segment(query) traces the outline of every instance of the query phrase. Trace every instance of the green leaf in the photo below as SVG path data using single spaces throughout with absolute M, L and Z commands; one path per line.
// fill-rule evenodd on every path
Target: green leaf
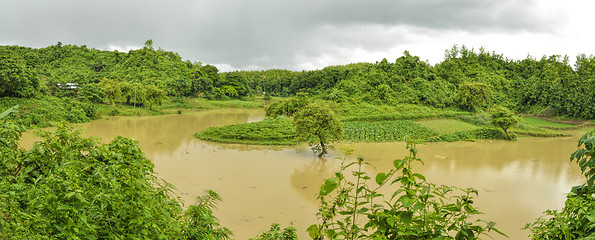
M 412 218 L 413 216 L 413 212 L 407 211 L 403 212 L 402 211 L 399 215 L 399 218 L 405 222 L 405 224 L 407 224 L 411 223 Z
M 307 229 L 308 232 L 310 237 L 313 239 L 318 239 L 317 236 L 318 238 L 320 230 L 318 226 L 319 225 L 314 224 L 312 225 L 310 225 Z
M 390 176 L 385 173 L 378 173 L 376 176 L 376 182 L 379 186 L 380 185 Z
M 322 186 L 321 187 L 319 194 L 321 196 L 325 196 L 329 194 L 337 188 L 338 184 L 338 178 L 334 177 L 332 178 L 326 179 Z
M 403 195 L 396 201 L 402 203 L 403 207 L 407 208 L 411 206 L 412 205 L 416 202 L 416 200 L 411 198 L 406 195 Z

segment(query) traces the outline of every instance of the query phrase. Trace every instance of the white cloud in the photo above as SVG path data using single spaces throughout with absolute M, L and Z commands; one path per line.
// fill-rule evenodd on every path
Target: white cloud
M 538 57 L 555 54 L 574 56 L 580 53 L 595 54 L 595 31 L 591 30 L 591 12 L 595 7 L 595 2 L 588 0 L 451 0 L 447 1 L 425 0 L 324 0 L 287 1 L 283 0 L 223 0 L 219 1 L 185 0 L 166 2 L 152 0 L 85 2 L 73 0 L 60 0 L 50 3 L 40 0 L 17 1 L 17 0 L 0 1 L 0 42 L 33 47 L 44 47 L 59 42 L 125 52 L 138 48 L 148 39 L 153 39 L 155 47 L 178 52 L 183 58 L 217 66 L 223 71 L 281 68 L 294 70 L 317 69 L 330 65 L 347 64 L 353 62 L 374 62 L 386 58 L 392 62 L 406 50 L 433 64 L 443 61 L 444 50 L 455 44 L 476 48 L 484 46 L 486 50 L 500 53 L 509 58 L 520 59 L 530 55 Z

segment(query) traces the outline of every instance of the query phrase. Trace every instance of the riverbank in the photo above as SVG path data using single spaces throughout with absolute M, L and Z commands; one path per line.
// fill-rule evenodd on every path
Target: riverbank
M 437 142 L 474 141 L 480 139 L 505 139 L 505 134 L 490 123 L 489 115 L 484 112 L 471 112 L 454 109 L 443 109 L 413 104 L 381 105 L 366 103 L 336 103 L 335 107 L 339 118 L 344 126 L 344 142 L 387 142 L 402 141 L 406 138 L 412 138 L 419 142 Z M 120 103 L 112 105 L 81 102 L 73 98 L 61 97 L 41 96 L 36 98 L 25 99 L 19 98 L 0 98 L 0 106 L 4 108 L 19 105 L 19 113 L 9 116 L 14 121 L 30 128 L 54 126 L 59 122 L 80 123 L 112 116 L 149 116 L 171 114 L 183 114 L 188 111 L 195 111 L 219 109 L 262 109 L 269 101 L 260 96 L 250 100 L 211 100 L 203 98 L 180 98 L 172 97 L 151 108 Z M 220 127 L 222 129 L 210 129 L 196 135 L 199 139 L 223 143 L 234 143 L 264 145 L 293 145 L 298 143 L 290 119 L 286 119 L 281 125 L 278 120 L 270 120 L 260 123 L 250 123 L 239 126 Z M 560 130 L 574 129 L 593 125 L 592 121 L 546 117 L 533 115 L 522 116 L 522 121 L 510 129 L 511 133 L 519 137 L 558 137 L 569 136 Z

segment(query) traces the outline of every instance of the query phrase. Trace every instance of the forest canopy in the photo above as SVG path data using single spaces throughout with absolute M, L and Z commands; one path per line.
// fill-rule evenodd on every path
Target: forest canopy
M 440 108 L 454 108 L 467 110 L 484 109 L 492 105 L 499 105 L 521 113 L 547 113 L 551 115 L 588 119 L 595 119 L 595 109 L 591 106 L 595 99 L 595 56 L 578 55 L 572 67 L 567 56 L 551 55 L 537 59 L 529 56 L 521 60 L 513 60 L 482 48 L 478 50 L 455 46 L 445 51 L 445 57 L 442 62 L 431 65 L 406 51 L 392 62 L 386 59 L 373 63 L 355 63 L 308 71 L 281 70 L 221 72 L 214 66 L 182 59 L 178 53 L 154 48 L 152 41 L 146 41 L 144 48 L 124 52 L 99 50 L 82 46 L 58 44 L 38 49 L 16 46 L 0 46 L 0 97 L 31 98 L 46 95 L 75 98 L 79 101 L 108 104 L 126 104 L 151 107 L 170 96 L 179 98 L 194 97 L 204 97 L 212 99 L 250 99 L 258 95 L 288 97 L 301 92 L 323 99 L 338 102 L 367 103 L 394 105 L 404 103 L 425 105 Z M 68 87 L 77 88 L 77 91 L 68 91 Z

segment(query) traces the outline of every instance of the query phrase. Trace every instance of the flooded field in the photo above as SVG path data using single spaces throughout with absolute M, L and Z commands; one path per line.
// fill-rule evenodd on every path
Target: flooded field
M 274 222 L 287 226 L 292 225 L 298 229 L 300 239 L 308 239 L 305 229 L 315 221 L 318 204 L 315 195 L 324 179 L 331 176 L 340 166 L 341 151 L 335 150 L 323 159 L 317 158 L 306 145 L 288 147 L 231 145 L 204 142 L 194 138 L 193 134 L 208 127 L 255 121 L 265 118 L 263 112 L 254 110 L 227 110 L 219 111 L 188 112 L 184 114 L 146 117 L 113 117 L 79 125 L 87 130 L 85 136 L 97 136 L 108 142 L 118 135 L 137 139 L 149 158 L 153 160 L 157 175 L 176 186 L 176 192 L 188 205 L 208 188 L 221 194 L 223 201 L 216 212 L 222 224 L 233 231 L 236 239 L 248 239 L 267 229 Z M 569 156 L 576 148 L 576 144 L 581 132 L 577 131 L 573 137 L 544 139 L 531 138 L 521 139 L 515 142 L 501 141 L 488 141 L 418 144 L 419 155 L 426 164 L 417 168 L 431 182 L 442 184 L 476 188 L 479 192 L 476 202 L 479 209 L 485 213 L 481 218 L 497 222 L 500 230 L 508 234 L 511 239 L 527 239 L 528 231 L 519 229 L 542 214 L 543 210 L 561 208 L 565 199 L 565 194 L 571 187 L 584 181 L 576 163 L 569 163 Z M 391 143 L 371 143 L 337 144 L 337 149 L 348 147 L 354 150 L 354 156 L 363 156 L 381 171 L 387 171 L 392 165 L 392 161 L 407 154 L 403 142 Z M 23 145 L 28 148 L 35 139 L 31 132 L 23 135 Z

